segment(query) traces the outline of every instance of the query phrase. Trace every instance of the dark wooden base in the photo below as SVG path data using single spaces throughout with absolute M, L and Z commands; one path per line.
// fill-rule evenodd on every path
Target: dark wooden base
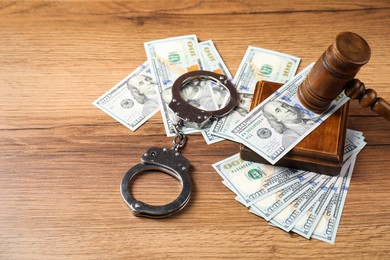
M 305 170 L 331 175 L 338 175 L 342 167 L 348 115 L 349 111 L 349 101 L 332 115 L 319 126 L 281 159 L 274 165 Z M 274 92 L 282 85 L 274 82 L 261 81 L 257 83 L 251 107 L 251 110 Z M 243 160 L 251 161 L 269 164 L 265 159 L 242 144 L 240 148 L 240 155 Z

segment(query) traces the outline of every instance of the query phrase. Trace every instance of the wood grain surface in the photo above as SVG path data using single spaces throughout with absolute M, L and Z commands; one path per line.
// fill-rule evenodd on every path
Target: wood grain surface
M 138 130 L 132 132 L 90 104 L 146 60 L 143 42 L 187 34 L 197 34 L 199 41 L 212 39 L 233 75 L 249 45 L 283 52 L 303 58 L 299 70 L 318 58 L 340 31 L 351 31 L 362 35 L 371 46 L 372 58 L 357 75 L 368 87 L 375 89 L 379 96 L 390 101 L 390 2 L 385 0 L 327 1 L 308 0 L 294 1 L 175 1 L 60 1 L 38 0 L 14 1 L 2 0 L 0 6 L 0 259 L 223 259 L 306 258 L 385 259 L 390 257 L 390 123 L 351 101 L 349 128 L 364 132 L 368 144 L 358 157 L 338 232 L 336 243 L 332 245 L 316 240 L 309 240 L 268 225 L 234 200 L 234 195 L 223 184 L 211 165 L 239 151 L 239 145 L 228 141 L 208 146 L 200 135 L 191 135 L 182 154 L 190 160 L 193 195 L 188 207 L 174 217 L 158 220 L 133 217 L 120 195 L 119 184 L 125 171 L 139 162 L 139 157 L 150 146 L 171 146 L 171 139 L 165 136 L 161 115 L 157 114 Z M 177 195 L 180 189 L 178 182 L 163 174 L 149 173 L 140 176 L 134 185 L 135 195 L 149 202 L 166 203 Z

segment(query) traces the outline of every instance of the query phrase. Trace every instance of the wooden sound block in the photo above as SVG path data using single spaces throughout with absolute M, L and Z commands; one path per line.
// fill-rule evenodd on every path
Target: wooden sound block
M 331 175 L 339 175 L 343 162 L 344 149 L 349 109 L 349 101 L 332 115 L 299 143 L 274 165 L 304 170 Z M 252 109 L 277 90 L 282 84 L 264 81 L 261 81 L 257 83 L 251 106 Z M 244 160 L 262 163 L 269 164 L 265 159 L 242 144 L 240 150 L 240 157 Z

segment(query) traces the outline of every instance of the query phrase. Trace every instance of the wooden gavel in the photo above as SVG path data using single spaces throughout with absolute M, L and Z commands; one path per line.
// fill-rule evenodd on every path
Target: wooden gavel
M 351 32 L 342 32 L 336 36 L 335 40 L 327 49 L 317 61 L 303 83 L 299 86 L 297 95 L 302 104 L 307 108 L 315 112 L 320 113 L 326 110 L 334 99 L 344 90 L 346 95 L 352 99 L 358 99 L 361 106 L 366 108 L 369 107 L 375 112 L 390 121 L 390 104 L 383 99 L 377 96 L 377 93 L 371 89 L 366 89 L 364 84 L 359 80 L 354 78 L 361 67 L 369 61 L 371 55 L 371 51 L 367 42 L 360 36 Z

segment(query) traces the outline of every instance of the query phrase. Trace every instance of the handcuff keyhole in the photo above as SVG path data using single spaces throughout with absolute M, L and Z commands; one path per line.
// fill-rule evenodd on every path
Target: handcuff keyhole
M 152 151 L 150 154 L 151 157 L 154 157 L 158 154 L 154 151 Z

